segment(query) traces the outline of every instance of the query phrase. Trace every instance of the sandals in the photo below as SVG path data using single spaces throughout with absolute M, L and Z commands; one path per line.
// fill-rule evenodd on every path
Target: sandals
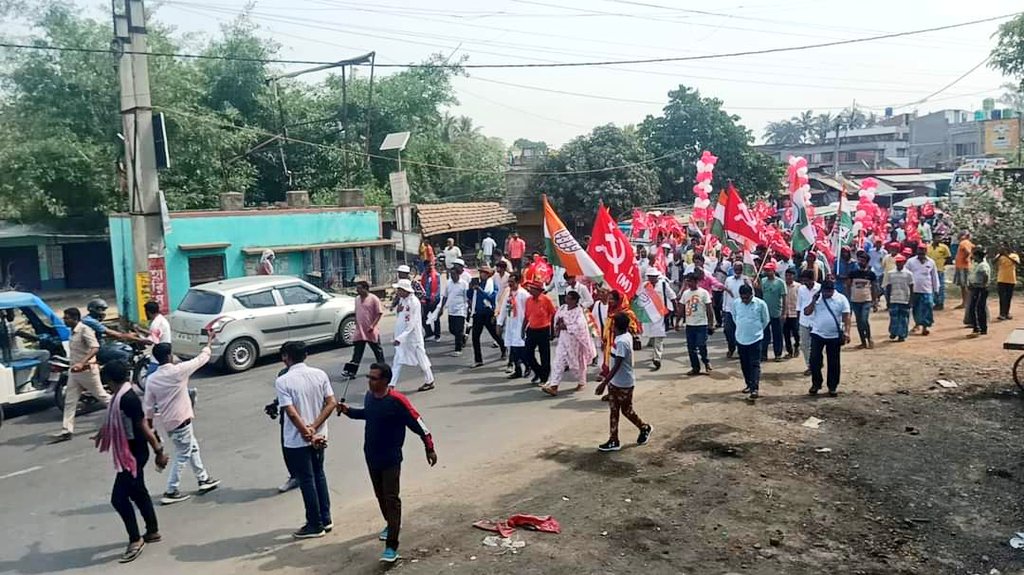
M 417 391 L 422 392 L 429 391 L 435 389 L 435 383 L 433 382 L 428 382 L 430 383 L 426 383 L 419 387 Z
M 550 386 L 543 386 L 539 388 L 541 389 L 540 390 L 548 395 L 553 397 L 557 396 L 558 391 L 557 390 L 557 389 Z
M 119 559 L 119 563 L 128 563 L 133 561 L 138 558 L 145 546 L 145 540 L 141 540 L 137 542 L 130 543 L 125 551 Z

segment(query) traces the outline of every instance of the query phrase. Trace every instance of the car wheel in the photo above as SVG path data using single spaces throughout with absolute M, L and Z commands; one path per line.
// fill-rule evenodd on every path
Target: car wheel
M 339 326 L 338 332 L 336 336 L 336 344 L 343 346 L 349 346 L 353 345 L 357 327 L 354 316 L 349 316 L 344 318 Z
M 241 338 L 231 342 L 224 351 L 223 362 L 226 369 L 232 372 L 241 372 L 250 369 L 255 363 L 258 358 L 258 352 L 256 344 L 253 340 L 246 338 Z
M 54 399 L 55 407 L 59 410 L 63 410 L 65 405 L 65 395 L 68 378 L 67 373 L 62 373 L 58 381 L 54 386 Z

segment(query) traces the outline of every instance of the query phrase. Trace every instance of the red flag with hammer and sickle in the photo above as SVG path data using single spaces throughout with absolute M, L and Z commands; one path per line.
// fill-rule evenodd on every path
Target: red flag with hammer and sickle
M 635 295 L 641 284 L 640 272 L 635 260 L 635 252 L 626 235 L 621 231 L 605 206 L 601 204 L 598 211 L 587 252 L 604 274 L 604 279 L 609 288 L 621 292 L 627 301 Z

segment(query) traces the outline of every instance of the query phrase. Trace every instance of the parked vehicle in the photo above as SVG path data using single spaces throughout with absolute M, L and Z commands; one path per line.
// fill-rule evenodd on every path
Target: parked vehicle
M 31 401 L 53 394 L 57 408 L 63 409 L 63 397 L 55 394 L 66 385 L 69 366 L 68 359 L 68 344 L 71 332 L 60 317 L 39 298 L 31 293 L 12 291 L 0 292 L 0 313 L 5 313 L 9 310 L 16 310 L 22 314 L 17 320 L 27 323 L 27 328 L 11 332 L 5 323 L 0 329 L 4 332 L 0 338 L 0 426 L 4 420 L 3 406 Z M 11 337 L 37 343 L 38 349 L 49 352 L 51 358 L 44 364 L 40 359 L 26 357 L 11 347 Z M 46 369 L 45 374 L 38 371 Z
M 287 340 L 301 340 L 309 344 L 332 342 L 341 345 L 351 345 L 355 334 L 355 303 L 352 297 L 327 293 L 302 280 L 289 276 L 251 276 L 213 282 L 196 286 L 189 290 L 176 311 L 169 315 L 175 353 L 183 357 L 194 357 L 208 341 L 207 333 L 214 334 L 210 344 L 214 361 L 230 372 L 240 372 L 250 369 L 260 357 L 276 353 Z

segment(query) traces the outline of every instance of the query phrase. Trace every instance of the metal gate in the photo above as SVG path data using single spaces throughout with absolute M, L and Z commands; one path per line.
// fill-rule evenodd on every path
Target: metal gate
M 304 252 L 304 274 L 307 281 L 328 292 L 352 292 L 356 281 L 365 280 L 373 287 L 389 287 L 394 280 L 396 261 L 394 248 L 389 246 L 374 246 L 370 247 L 334 249 L 318 249 Z

